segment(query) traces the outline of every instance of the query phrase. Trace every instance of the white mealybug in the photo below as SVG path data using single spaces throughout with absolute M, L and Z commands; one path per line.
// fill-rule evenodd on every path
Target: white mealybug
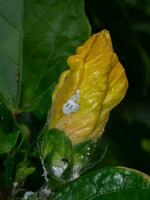
M 81 91 L 77 90 L 74 96 L 73 96 L 69 99 L 68 100 L 65 104 L 64 104 L 62 109 L 64 114 L 68 115 L 72 113 L 73 112 L 77 112 L 79 109 L 79 104 L 76 102 L 79 98 L 80 96 L 80 92 Z

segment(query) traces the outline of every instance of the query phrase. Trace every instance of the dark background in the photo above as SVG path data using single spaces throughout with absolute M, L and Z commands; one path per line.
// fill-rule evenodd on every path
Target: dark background
M 150 174 L 150 102 L 150 30 L 150 1 L 148 0 L 85 0 L 86 12 L 88 18 L 92 27 L 92 32 L 98 32 L 103 29 L 108 29 L 111 35 L 115 52 L 118 54 L 119 58 L 125 69 L 129 82 L 129 88 L 126 97 L 120 105 L 111 112 L 109 123 L 107 125 L 101 143 L 107 144 L 107 151 L 102 162 L 97 166 L 120 165 L 140 170 L 146 173 Z
M 125 69 L 129 82 L 129 88 L 126 96 L 122 102 L 111 113 L 109 121 L 105 129 L 103 136 L 98 144 L 94 159 L 101 159 L 94 168 L 100 168 L 113 165 L 123 166 L 139 170 L 150 175 L 150 78 L 150 0 L 85 0 L 85 10 L 91 26 L 93 33 L 106 29 L 110 31 L 114 49 Z M 6 155 L 7 149 L 3 144 L 5 152 L 0 157 L 0 199 L 6 199 L 10 195 L 11 191 L 18 167 L 35 167 L 35 172 L 27 177 L 21 182 L 26 190 L 37 191 L 45 181 L 41 175 L 43 171 L 37 150 L 37 141 L 38 135 L 43 128 L 46 121 L 47 113 L 51 103 L 50 98 L 54 88 L 54 84 L 57 79 L 66 66 L 66 57 L 75 51 L 75 47 L 81 44 L 81 41 L 88 37 L 88 26 L 78 5 L 74 4 L 71 11 L 71 3 L 74 1 L 70 1 L 70 11 L 66 11 L 64 23 L 61 27 L 64 32 L 59 31 L 62 13 L 56 11 L 61 9 L 66 3 L 61 4 L 60 0 L 58 6 L 54 5 L 55 11 L 49 7 L 49 11 L 42 19 L 40 24 L 37 23 L 31 34 L 25 33 L 25 46 L 23 50 L 26 63 L 23 71 L 28 72 L 23 74 L 25 81 L 22 89 L 21 104 L 17 103 L 17 107 L 10 111 L 5 105 L 9 106 L 9 101 L 2 103 L 0 99 L 0 131 L 4 131 L 5 135 L 12 133 L 19 128 L 21 132 L 10 152 Z M 39 9 L 43 9 L 47 8 L 48 0 L 42 1 L 43 0 L 32 1 L 28 0 L 29 7 L 25 9 L 27 13 L 25 19 L 27 30 L 37 20 L 36 15 L 40 18 Z M 47 63 L 45 73 L 42 77 L 41 86 L 36 88 L 36 92 L 30 95 L 30 89 L 34 89 L 34 79 L 39 78 L 41 67 L 41 62 L 45 63 L 45 58 L 49 58 L 49 54 L 51 55 L 50 62 Z M 55 48 L 51 50 L 47 49 L 47 45 L 55 43 L 55 36 L 60 32 Z M 6 15 L 13 13 L 11 6 L 6 6 L 9 12 L 5 12 Z M 53 37 L 46 38 L 49 28 L 53 28 L 49 30 Z M 63 35 L 66 29 L 67 32 L 64 40 Z M 10 87 L 9 81 L 6 81 L 6 86 Z M 6 68 L 9 72 L 10 67 L 8 64 Z M 6 147 L 12 144 L 6 142 Z M 32 72 L 37 70 L 37 74 Z M 13 14 L 14 18 L 18 15 Z M 19 78 L 19 72 L 16 77 Z M 14 110 L 19 107 L 20 110 Z M 24 99 L 27 95 L 27 99 Z M 78 36 L 76 35 L 77 30 Z

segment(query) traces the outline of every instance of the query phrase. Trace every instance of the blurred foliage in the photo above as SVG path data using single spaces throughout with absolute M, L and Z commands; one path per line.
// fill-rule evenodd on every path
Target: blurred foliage
M 78 46 L 89 37 L 91 31 L 89 21 L 92 28 L 92 33 L 97 32 L 105 28 L 109 30 L 112 38 L 114 49 L 125 69 L 129 80 L 129 87 L 128 92 L 123 102 L 112 112 L 103 136 L 98 145 L 93 162 L 97 163 L 95 168 L 99 168 L 110 165 L 120 165 L 140 170 L 150 175 L 150 70 L 150 0 L 84 0 L 86 1 L 78 0 L 27 0 L 23 1 L 13 0 L 0 0 L 0 144 L 0 199 L 7 199 L 11 192 L 17 192 L 21 196 L 23 191 L 17 191 L 21 188 L 28 190 L 36 191 L 44 184 L 44 179 L 41 175 L 43 170 L 38 154 L 37 141 L 39 134 L 45 125 L 47 114 L 51 104 L 51 95 L 60 73 L 67 68 L 66 62 L 66 58 L 75 52 L 76 47 Z M 84 13 L 84 1 L 85 3 L 85 10 L 89 23 Z M 57 185 L 58 181 L 53 181 Z M 19 182 L 16 186 L 15 181 Z M 93 168 L 88 169 L 93 171 Z

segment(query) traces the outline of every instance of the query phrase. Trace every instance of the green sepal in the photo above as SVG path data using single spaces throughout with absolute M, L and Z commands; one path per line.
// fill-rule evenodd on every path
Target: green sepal
M 45 130 L 44 130 L 40 137 L 39 141 L 40 147 L 40 158 L 41 156 L 43 166 L 46 170 L 48 175 L 51 175 L 58 178 L 58 179 L 67 181 L 68 180 L 73 179 L 80 175 L 81 174 L 83 169 L 87 166 L 91 159 L 93 154 L 95 151 L 96 143 L 91 140 L 86 141 L 82 143 L 76 145 L 72 145 L 71 140 L 61 131 L 57 129 L 51 129 L 47 131 Z
M 64 133 L 62 131 L 55 129 L 51 129 L 42 133 L 43 136 L 40 137 L 40 144 L 41 142 L 40 149 L 40 154 L 41 158 L 43 161 L 44 167 L 46 168 L 48 175 L 51 174 L 57 177 L 59 177 L 68 169 L 69 169 L 72 162 L 72 146 L 71 142 L 68 137 L 66 137 Z
M 93 140 L 88 140 L 84 142 L 76 145 L 74 146 L 73 147 L 73 160 L 72 177 L 73 179 L 79 176 L 83 169 L 87 166 L 90 161 L 95 150 L 96 144 Z

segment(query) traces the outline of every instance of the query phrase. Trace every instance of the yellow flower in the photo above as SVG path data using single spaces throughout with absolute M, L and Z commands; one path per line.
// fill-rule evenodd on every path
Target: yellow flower
M 71 140 L 73 144 L 77 144 L 89 139 L 95 140 L 102 135 L 105 126 L 108 120 L 110 111 L 122 100 L 125 95 L 126 91 L 128 87 L 128 83 L 125 72 L 123 67 L 119 61 L 117 55 L 114 53 L 110 36 L 108 30 L 104 30 L 90 37 L 82 46 L 78 47 L 76 55 L 70 56 L 67 61 L 70 69 L 62 73 L 54 91 L 52 97 L 52 104 L 51 115 L 49 124 L 49 128 L 56 128 L 63 131 Z

